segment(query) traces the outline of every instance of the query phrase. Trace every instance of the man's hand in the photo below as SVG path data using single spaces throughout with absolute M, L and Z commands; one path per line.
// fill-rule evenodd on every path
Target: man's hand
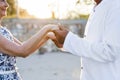
M 63 45 L 66 37 L 69 31 L 62 26 L 59 26 L 60 29 L 58 30 L 53 30 L 54 33 L 56 37 L 57 43 L 58 43 Z
M 63 46 L 63 45 L 59 43 L 54 33 L 53 32 L 49 32 L 47 35 L 47 37 L 53 41 L 58 48 L 62 48 Z
M 49 38 L 54 42 L 57 47 L 62 48 L 66 37 L 69 31 L 65 28 L 61 26 L 60 25 L 58 30 L 53 30 L 53 32 L 50 32 L 47 34 L 48 38 Z

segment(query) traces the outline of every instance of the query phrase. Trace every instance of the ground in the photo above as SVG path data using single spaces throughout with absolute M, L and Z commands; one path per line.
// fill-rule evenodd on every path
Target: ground
M 19 58 L 18 56 L 17 61 L 18 70 L 23 79 L 24 80 L 80 80 L 79 76 L 80 74 L 80 57 L 76 56 L 73 55 L 69 53 L 57 52 L 50 52 L 50 53 L 48 52 L 44 54 L 38 54 L 38 52 L 35 53 L 31 55 L 26 58 Z

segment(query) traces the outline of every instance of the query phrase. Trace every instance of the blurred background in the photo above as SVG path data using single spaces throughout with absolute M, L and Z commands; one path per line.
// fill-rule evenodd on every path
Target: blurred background
M 20 41 L 24 41 L 28 39 L 45 25 L 48 24 L 57 24 L 59 23 L 66 26 L 66 27 L 74 33 L 81 37 L 83 37 L 86 23 L 93 6 L 94 6 L 94 2 L 91 0 L 7 0 L 9 4 L 7 15 L 3 18 L 2 25 L 8 28 L 14 36 L 18 38 Z M 31 55 L 27 58 L 23 59 L 22 58 L 18 58 L 18 64 L 17 62 L 22 78 L 23 76 L 23 80 L 34 80 L 32 79 L 41 80 L 80 80 L 79 76 L 80 72 L 80 57 L 76 56 L 70 54 L 65 52 L 61 52 L 54 44 L 51 40 L 48 40 L 44 45 L 35 52 L 35 54 Z

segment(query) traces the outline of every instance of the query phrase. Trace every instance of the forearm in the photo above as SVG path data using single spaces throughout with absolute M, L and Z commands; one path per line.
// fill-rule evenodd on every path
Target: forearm
M 22 45 L 22 42 L 17 39 L 14 37 L 13 38 L 15 43 L 19 44 L 17 45 Z
M 8 40 L 2 36 L 3 37 L 0 37 L 1 38 L 0 43 L 0 51 L 9 55 L 13 56 L 26 57 L 31 54 L 37 49 L 43 45 L 48 39 L 47 37 L 44 37 L 37 45 L 32 48 L 31 48 L 29 53 L 25 52 L 26 48 L 22 47 L 24 44 L 21 45 L 16 42 L 17 41 L 13 42 Z M 1 36 L 1 35 L 0 34 L 0 36 Z M 27 47 L 27 46 L 26 45 L 26 47 Z
M 1 38 L 0 43 L 0 51 L 9 55 L 13 56 L 26 57 L 32 53 L 34 51 L 41 46 L 42 46 L 43 43 L 47 41 L 47 39 L 44 39 L 46 34 L 51 31 L 56 29 L 60 29 L 55 25 L 48 25 L 46 26 L 45 26 L 39 31 L 34 35 L 26 41 L 22 43 L 19 41 L 15 39 L 14 38 L 15 41 L 14 42 L 9 40 L 4 37 L 5 36 L 0 35 L 0 40 Z
M 21 53 L 25 53 L 26 57 L 27 56 L 33 52 L 39 47 L 46 41 L 48 40 L 45 38 L 46 34 L 50 31 L 50 29 L 45 27 L 46 28 L 43 28 L 37 33 L 29 39 L 27 41 L 23 42 L 23 44 L 21 46 L 23 50 L 22 49 L 23 52 Z
M 38 48 L 41 48 L 49 39 L 49 38 L 45 36 L 40 42 L 38 45 Z
M 77 36 L 73 34 L 69 34 L 66 39 L 64 45 L 64 47 L 63 48 L 69 52 L 75 55 L 76 55 L 87 58 L 97 61 L 102 62 L 110 62 L 115 60 L 115 56 L 116 58 L 119 52 L 120 52 L 119 47 L 114 46 L 116 45 L 107 44 L 109 43 L 99 42 L 94 42 L 92 43 L 84 39 L 80 38 Z
M 45 43 L 47 42 L 49 38 L 45 36 L 38 44 L 39 45 L 36 45 L 33 49 L 32 47 L 30 54 L 29 52 L 29 56 L 31 54 L 36 50 L 42 47 L 44 44 Z
M 4 36 L 0 35 L 0 40 L 1 38 L 0 43 L 0 51 L 9 55 L 14 56 L 26 57 L 27 56 L 37 49 L 40 45 L 42 45 L 44 41 L 41 40 L 44 39 L 45 35 L 52 29 L 50 28 L 47 27 L 43 28 L 33 36 L 29 39 L 21 44 L 21 41 L 19 45 L 19 42 L 16 42 L 16 40 L 13 42 L 5 38 Z

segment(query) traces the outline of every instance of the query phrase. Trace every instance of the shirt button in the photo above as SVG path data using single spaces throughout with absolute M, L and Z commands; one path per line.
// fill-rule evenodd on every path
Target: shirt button
M 83 67 L 80 68 L 83 69 Z

